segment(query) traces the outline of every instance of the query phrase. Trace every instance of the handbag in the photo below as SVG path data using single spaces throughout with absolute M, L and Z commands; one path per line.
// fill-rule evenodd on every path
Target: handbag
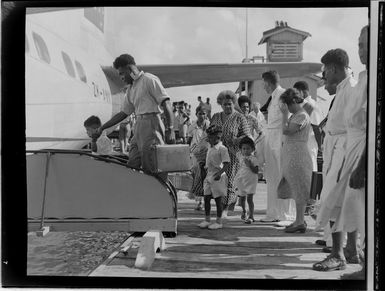
M 280 199 L 286 199 L 293 198 L 291 190 L 289 184 L 286 179 L 285 177 L 282 177 L 277 188 L 277 197 Z
M 312 174 L 311 184 L 310 195 L 310 199 L 311 199 L 315 200 L 320 199 L 320 194 L 321 194 L 323 182 L 322 177 L 322 172 L 313 171 Z

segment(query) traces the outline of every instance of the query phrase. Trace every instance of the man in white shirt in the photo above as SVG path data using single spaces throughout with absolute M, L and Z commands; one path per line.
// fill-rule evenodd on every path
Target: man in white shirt
M 128 164 L 133 167 L 141 167 L 145 170 L 153 173 L 156 172 L 153 150 L 153 146 L 157 144 L 171 143 L 175 143 L 173 116 L 170 99 L 161 82 L 157 76 L 139 70 L 133 57 L 127 54 L 124 54 L 115 59 L 113 64 L 115 68 L 124 82 L 130 85 L 127 90 L 123 105 L 122 110 L 105 123 L 99 129 L 99 134 L 105 129 L 115 125 L 122 121 L 133 113 L 137 116 L 134 132 L 134 136 L 130 145 L 129 154 L 129 160 Z M 160 107 L 162 107 L 166 121 L 166 131 L 160 115 L 161 111 Z
M 329 195 L 337 195 L 331 191 L 334 188 L 338 181 L 340 171 L 343 166 L 346 146 L 346 131 L 345 116 L 344 112 L 352 93 L 352 89 L 357 83 L 350 74 L 349 69 L 349 59 L 347 53 L 341 49 L 334 49 L 329 51 L 320 59 L 324 66 L 324 76 L 326 84 L 338 84 L 336 87 L 336 94 L 334 98 L 333 103 L 329 111 L 326 124 L 323 129 L 325 136 L 323 143 L 323 165 L 322 169 L 323 175 L 323 187 L 320 196 L 320 209 L 317 215 L 317 220 L 316 224 L 318 229 L 325 227 L 324 231 L 329 233 L 330 229 L 325 220 L 330 221 L 330 227 L 335 223 L 337 213 L 330 213 L 326 215 L 326 210 L 334 207 L 325 203 Z M 343 240 L 341 233 L 333 232 L 332 234 L 333 240 Z
M 263 222 L 279 222 L 283 225 L 289 225 L 295 218 L 295 203 L 293 199 L 279 199 L 277 195 L 277 189 L 280 179 L 280 166 L 282 142 L 282 113 L 279 107 L 280 102 L 279 99 L 280 95 L 285 91 L 279 84 L 279 74 L 275 71 L 269 71 L 262 74 L 262 78 L 264 83 L 264 88 L 267 93 L 272 96 L 268 109 L 268 113 L 267 124 L 265 128 L 264 153 L 265 162 L 264 175 L 266 179 L 267 187 L 267 206 L 266 217 L 260 220 Z

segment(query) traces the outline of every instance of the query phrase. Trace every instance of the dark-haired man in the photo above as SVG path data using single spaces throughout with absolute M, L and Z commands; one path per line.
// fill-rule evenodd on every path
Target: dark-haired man
M 129 85 L 123 103 L 122 110 L 99 128 L 99 133 L 105 129 L 115 125 L 123 120 L 128 116 L 135 112 L 136 118 L 135 128 L 129 151 L 129 165 L 135 167 L 141 167 L 145 170 L 152 172 L 156 172 L 154 157 L 152 150 L 154 145 L 163 144 L 165 139 L 167 143 L 175 143 L 173 114 L 169 96 L 165 90 L 159 78 L 154 75 L 139 70 L 133 57 L 127 54 L 123 54 L 116 58 L 113 64 L 114 68 L 118 71 L 119 75 L 124 82 Z M 161 118 L 161 111 L 160 107 L 162 107 L 166 121 L 166 130 Z
M 279 97 L 285 90 L 279 84 L 279 74 L 275 71 L 269 71 L 262 74 L 262 78 L 264 83 L 264 89 L 271 97 L 271 101 L 268 108 L 267 124 L 265 128 L 264 154 L 265 162 L 264 175 L 266 179 L 267 187 L 267 206 L 266 217 L 260 220 L 263 222 L 279 222 L 282 226 L 291 224 L 295 217 L 295 204 L 293 199 L 279 199 L 277 195 L 277 189 L 280 179 L 280 165 L 282 141 L 282 113 L 279 107 Z
M 352 77 L 349 67 L 349 58 L 345 50 L 339 49 L 331 49 L 320 59 L 324 66 L 323 70 L 326 86 L 333 87 L 331 84 L 337 84 L 336 89 L 336 94 L 328 114 L 328 118 L 324 128 L 325 136 L 323 143 L 323 187 L 320 196 L 321 201 L 320 210 L 317 216 L 317 230 L 325 226 L 325 230 L 330 229 L 328 225 L 330 220 L 330 226 L 332 226 L 337 218 L 338 213 L 333 209 L 335 206 L 325 202 L 333 200 L 329 197 L 334 197 L 338 199 L 337 193 L 332 191 L 338 181 L 340 172 L 344 162 L 346 143 L 345 109 L 353 92 L 353 89 L 357 82 Z M 346 261 L 340 260 L 333 265 L 330 269 L 342 269 L 346 267 Z M 332 235 L 333 242 L 336 240 L 343 240 L 344 238 L 341 233 L 333 232 Z M 313 267 L 319 270 L 323 267 Z

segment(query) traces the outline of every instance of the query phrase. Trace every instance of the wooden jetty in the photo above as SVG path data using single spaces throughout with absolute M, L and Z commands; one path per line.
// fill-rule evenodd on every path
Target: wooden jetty
M 342 274 L 351 273 L 360 269 L 360 265 L 348 265 L 346 269 L 342 271 L 324 272 L 312 271 L 312 264 L 326 257 L 321 247 L 315 244 L 316 240 L 322 238 L 321 234 L 314 231 L 314 221 L 307 215 L 308 230 L 304 233 L 289 234 L 284 232 L 284 227 L 277 227 L 272 223 L 264 223 L 257 221 L 265 215 L 266 203 L 266 184 L 260 183 L 254 199 L 256 212 L 256 222 L 249 225 L 240 220 L 241 207 L 237 206 L 234 215 L 225 220 L 223 229 L 215 230 L 201 229 L 196 225 L 204 218 L 204 212 L 194 210 L 195 202 L 186 198 L 186 192 L 178 191 L 178 235 L 174 238 L 165 238 L 166 248 L 155 255 L 155 259 L 150 268 L 143 270 L 134 267 L 140 239 L 138 237 L 128 252 L 119 252 L 88 275 L 92 276 L 145 277 L 226 278 L 301 279 L 339 279 Z M 212 203 L 212 216 L 215 220 L 215 207 Z
M 223 229 L 216 230 L 200 229 L 197 225 L 204 218 L 204 212 L 195 210 L 195 201 L 188 199 L 183 191 L 178 191 L 178 233 L 176 237 L 165 237 L 163 249 L 155 253 L 153 259 L 147 268 L 137 268 L 135 264 L 143 237 L 131 235 L 120 245 L 114 248 L 106 259 L 90 271 L 79 275 L 91 277 L 182 278 L 193 279 L 197 278 L 266 279 L 334 280 L 345 281 L 340 279 L 341 275 L 355 272 L 361 269 L 360 265 L 348 264 L 346 269 L 340 271 L 320 272 L 312 270 L 312 264 L 324 258 L 328 255 L 322 252 L 322 246 L 315 244 L 316 240 L 322 238 L 322 233 L 314 232 L 315 222 L 311 217 L 306 216 L 308 228 L 305 233 L 288 234 L 284 232 L 284 227 L 278 227 L 273 223 L 263 223 L 258 220 L 265 216 L 266 202 L 266 183 L 259 183 L 257 193 L 254 197 L 256 222 L 246 225 L 240 218 L 241 208 L 236 206 L 234 214 L 225 220 Z M 34 266 L 40 266 L 39 276 L 44 274 L 41 269 L 42 263 L 38 261 L 43 258 L 32 251 L 28 256 L 28 273 L 34 275 Z M 51 233 L 44 237 L 38 237 L 29 234 L 41 243 L 45 239 L 49 241 Z M 212 216 L 215 220 L 215 206 L 212 202 Z M 60 252 L 54 256 L 60 260 Z M 29 245 L 29 250 L 33 250 L 33 246 Z M 65 276 L 70 274 L 61 274 Z

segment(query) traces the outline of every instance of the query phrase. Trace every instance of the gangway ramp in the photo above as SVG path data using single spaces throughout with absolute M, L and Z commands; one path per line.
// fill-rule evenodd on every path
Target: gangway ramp
M 177 231 L 177 198 L 175 189 L 169 181 L 163 181 L 158 175 L 148 173 L 136 168 L 128 167 L 124 161 L 112 156 L 100 156 L 81 151 L 51 150 L 27 151 L 27 185 L 28 221 L 29 231 L 37 230 L 49 225 L 52 231 L 98 230 L 111 231 L 121 230 L 129 232 L 145 232 L 151 229 L 157 229 L 168 235 L 175 236 Z

